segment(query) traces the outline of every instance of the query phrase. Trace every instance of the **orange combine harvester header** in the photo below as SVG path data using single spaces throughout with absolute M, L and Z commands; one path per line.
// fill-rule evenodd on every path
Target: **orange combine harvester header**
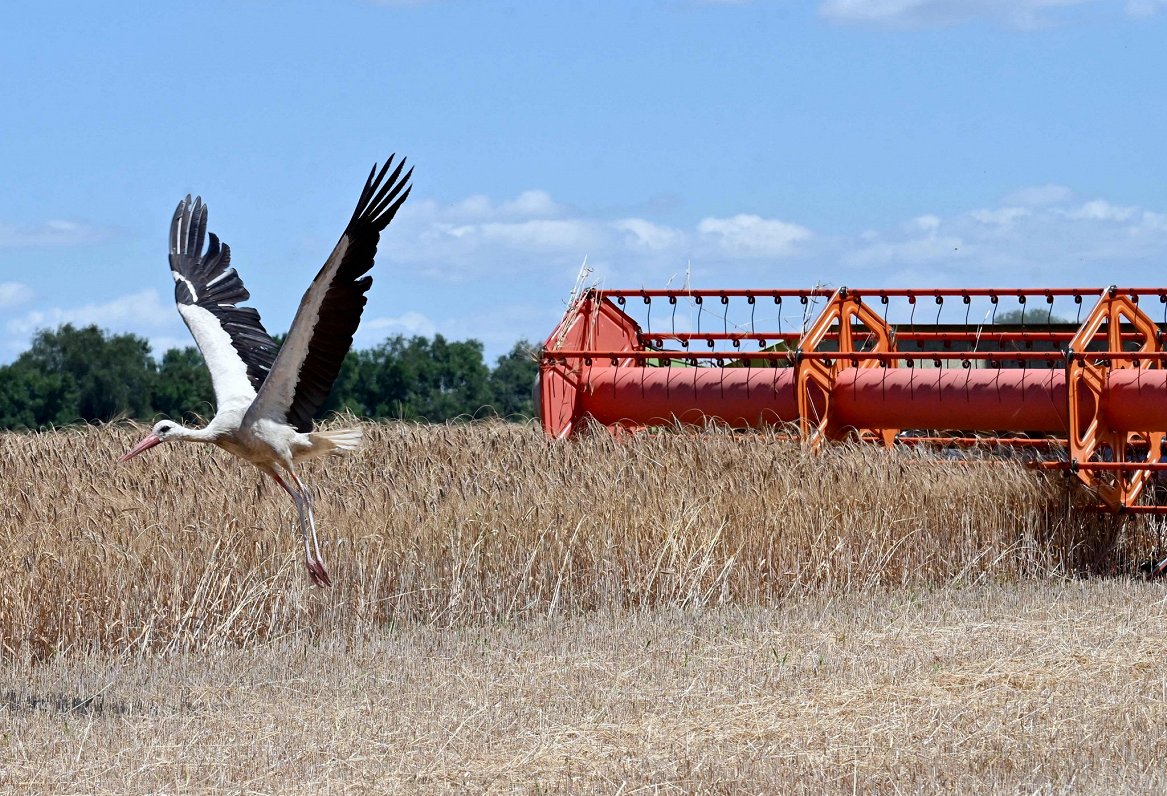
M 1048 449 L 1036 466 L 1072 471 L 1111 510 L 1167 512 L 1167 506 L 1147 506 L 1145 488 L 1167 462 L 1167 372 L 1163 344 L 1167 323 L 1167 288 L 947 289 L 842 289 L 831 290 L 588 290 L 576 298 L 542 348 L 539 391 L 541 423 L 549 437 L 568 437 L 590 419 L 614 430 L 715 423 L 739 429 L 797 423 L 803 442 L 817 447 L 830 440 L 856 439 L 886 444 L 988 445 Z M 800 317 L 795 331 L 783 313 L 792 310 Z M 964 318 L 941 323 L 946 308 Z M 1164 320 L 1155 322 L 1144 307 L 1156 307 Z M 1060 318 L 1064 306 L 1074 313 L 1072 321 Z

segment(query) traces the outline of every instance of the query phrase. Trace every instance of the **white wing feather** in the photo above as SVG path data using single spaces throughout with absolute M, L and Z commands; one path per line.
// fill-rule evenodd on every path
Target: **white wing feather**
M 238 409 L 245 410 L 255 398 L 256 392 L 248 377 L 246 364 L 238 354 L 228 333 L 223 329 L 215 315 L 196 304 L 178 304 L 178 310 L 200 350 L 211 376 L 219 414 L 225 410 Z

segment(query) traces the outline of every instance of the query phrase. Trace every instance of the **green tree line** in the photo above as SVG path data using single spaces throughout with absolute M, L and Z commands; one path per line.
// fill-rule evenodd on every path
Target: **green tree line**
M 189 421 L 214 415 L 214 398 L 210 377 L 195 346 L 166 351 L 159 362 L 152 355 L 147 340 L 132 334 L 110 334 L 94 326 L 64 325 L 55 330 L 38 331 L 30 348 L 9 365 L 0 366 L 0 429 L 32 429 L 128 417 L 147 421 L 159 415 Z M 525 341 L 520 341 L 491 368 L 485 363 L 481 341 L 449 341 L 437 334 L 433 338 L 393 336 L 373 348 L 350 351 L 322 414 L 346 410 L 367 418 L 393 418 L 437 422 L 460 418 L 495 416 L 519 420 L 532 415 L 532 387 L 538 368 Z

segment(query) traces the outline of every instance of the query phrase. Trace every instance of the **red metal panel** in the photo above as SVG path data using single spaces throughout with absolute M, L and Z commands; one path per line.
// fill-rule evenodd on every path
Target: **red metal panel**
M 798 421 L 798 410 L 793 368 L 765 368 L 615 367 L 594 365 L 590 369 L 590 391 L 581 397 L 581 409 L 604 424 L 621 423 L 634 426 L 667 425 L 677 422 L 700 424 L 711 418 L 738 428 Z
M 1161 369 L 1122 368 L 1111 371 L 1107 379 L 1107 389 L 1103 412 L 1111 428 L 1123 431 L 1153 431 L 1167 429 L 1167 370 Z
M 1049 433 L 1065 429 L 1067 422 L 1066 374 L 1062 370 L 896 368 L 864 369 L 846 368 L 841 370 L 832 393 L 833 411 L 841 424 L 857 428 L 968 429 Z M 656 425 L 714 420 L 739 428 L 798 421 L 793 368 L 699 368 L 617 367 L 592 365 L 587 389 L 579 398 L 578 413 L 587 413 L 604 424 Z M 1106 419 L 1111 428 L 1124 431 L 1144 431 L 1167 428 L 1167 370 L 1121 369 L 1109 374 Z M 569 418 L 561 417 L 555 425 L 565 424 Z
M 858 428 L 972 429 L 990 431 L 1054 432 L 1064 430 L 1067 421 L 1065 373 L 1059 370 L 902 368 L 888 369 L 848 369 L 839 373 L 832 396 L 838 422 Z

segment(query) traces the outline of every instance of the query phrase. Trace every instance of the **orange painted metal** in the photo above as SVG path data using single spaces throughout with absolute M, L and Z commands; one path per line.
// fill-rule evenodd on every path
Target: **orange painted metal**
M 832 404 L 835 394 L 835 386 L 843 372 L 868 371 L 881 366 L 880 379 L 887 380 L 886 370 L 894 369 L 897 363 L 894 359 L 881 362 L 874 359 L 846 361 L 841 357 L 823 359 L 804 356 L 817 351 L 830 334 L 834 338 L 839 355 L 857 351 L 855 329 L 860 326 L 869 345 L 865 353 L 890 354 L 895 350 L 890 328 L 882 317 L 856 296 L 841 288 L 831 299 L 803 336 L 798 349 L 801 356 L 801 367 L 795 369 L 799 402 L 799 419 L 804 439 L 816 446 L 828 439 L 835 440 L 842 438 L 850 429 L 865 437 L 877 437 L 890 446 L 900 428 L 894 414 L 883 414 L 877 423 L 867 423 L 834 412 Z
M 606 425 L 619 425 L 631 428 L 681 423 L 698 425 L 712 421 L 736 428 L 746 428 L 797 422 L 799 417 L 793 369 L 785 368 L 614 367 L 593 364 L 590 370 L 590 391 L 580 397 L 579 411 Z
M 1161 345 L 1161 333 L 1154 321 L 1140 309 L 1133 296 L 1123 294 L 1113 288 L 1104 292 L 1069 345 L 1066 369 L 1069 418 L 1069 460 L 1081 464 L 1098 458 L 1128 461 L 1128 445 L 1137 436 L 1147 441 L 1144 461 L 1158 461 L 1167 424 L 1156 423 L 1135 405 L 1123 399 L 1133 395 L 1158 408 L 1167 402 L 1161 395 L 1140 388 L 1164 384 L 1163 380 L 1141 375 L 1148 370 L 1161 370 L 1162 363 L 1156 355 Z M 1097 493 L 1104 504 L 1115 510 L 1134 504 L 1151 477 L 1148 470 L 1101 471 L 1079 467 L 1076 477 Z M 1140 339 L 1133 342 L 1123 339 L 1123 325 L 1134 330 Z M 1090 348 L 1099 343 L 1105 344 L 1106 357 L 1091 356 Z M 1132 383 L 1141 389 L 1131 390 Z
M 636 324 L 609 301 L 588 294 L 573 304 L 544 345 L 544 353 L 556 348 L 597 349 L 627 352 L 640 348 Z M 580 357 L 558 368 L 545 359 L 540 371 L 540 416 L 543 428 L 557 438 L 570 435 L 584 414 L 578 398 L 592 391 L 590 362 Z M 615 358 L 612 365 L 631 365 L 635 360 Z
M 1061 459 L 1041 466 L 1067 469 L 1113 511 L 1141 505 L 1148 483 L 1167 467 L 1158 465 L 1167 435 L 1167 355 L 1163 350 L 1163 329 L 1140 306 L 1140 298 L 1162 306 L 1167 327 L 1167 288 L 948 289 L 840 290 L 585 291 L 542 347 L 539 414 L 546 432 L 556 438 L 571 435 L 587 417 L 616 430 L 714 422 L 737 428 L 796 423 L 803 441 L 813 446 L 848 438 L 891 444 L 1007 445 Z M 1087 315 L 1072 327 L 996 328 L 990 323 L 943 326 L 918 322 L 916 307 L 942 308 L 945 301 L 967 308 L 974 299 L 986 302 L 994 314 L 999 301 L 1032 302 L 1038 315 L 1052 315 L 1054 299 L 1070 300 Z M 698 308 L 697 329 L 644 330 L 623 309 L 630 303 L 650 308 L 653 300 L 666 300 L 671 320 L 681 299 Z M 753 313 L 786 302 L 805 316 L 801 331 L 755 329 Z M 700 329 L 703 306 L 727 313 L 730 300 L 747 302 L 752 320 L 746 328 Z M 885 319 L 892 298 L 908 303 L 910 322 L 893 324 Z
M 1065 376 L 1064 372 L 1046 369 L 1025 370 L 941 368 L 856 369 L 848 368 L 841 371 L 832 389 L 834 424 L 839 427 L 860 429 L 879 428 L 893 421 L 898 428 L 1000 430 L 1052 433 L 1064 431 L 1067 422 Z

